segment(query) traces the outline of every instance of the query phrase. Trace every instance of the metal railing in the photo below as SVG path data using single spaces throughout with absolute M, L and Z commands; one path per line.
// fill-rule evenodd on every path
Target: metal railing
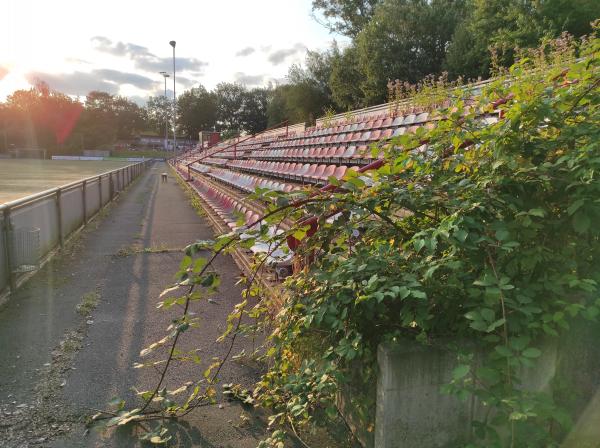
M 22 262 L 23 254 L 14 253 L 16 247 L 13 240 L 20 230 L 34 228 L 39 231 L 34 245 L 30 245 L 30 251 L 34 251 L 39 261 L 46 259 L 59 247 L 63 247 L 67 238 L 81 228 L 107 204 L 117 197 L 119 193 L 145 170 L 151 161 L 146 161 L 127 166 L 34 194 L 0 205 L 0 297 L 7 292 L 14 292 L 23 275 Z M 32 254 L 28 254 L 29 264 L 33 263 Z

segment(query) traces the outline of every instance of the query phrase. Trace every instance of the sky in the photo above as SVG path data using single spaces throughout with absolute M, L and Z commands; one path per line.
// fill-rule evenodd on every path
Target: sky
M 344 45 L 344 38 L 331 33 L 311 16 L 311 0 L 175 0 L 167 1 L 145 0 L 103 0 L 99 2 L 80 0 L 2 0 L 0 8 L 3 17 L 0 29 L 0 102 L 15 90 L 29 87 L 38 80 L 46 81 L 51 88 L 73 96 L 84 97 L 90 90 L 100 90 L 127 96 L 142 104 L 148 97 L 164 94 L 164 80 L 159 71 L 169 71 L 168 95 L 172 97 L 173 82 L 172 49 L 168 41 L 176 40 L 176 94 L 201 83 L 210 90 L 219 82 L 239 82 L 249 87 L 266 85 L 270 82 L 283 82 L 291 64 L 304 62 L 306 50 L 328 49 L 334 39 Z

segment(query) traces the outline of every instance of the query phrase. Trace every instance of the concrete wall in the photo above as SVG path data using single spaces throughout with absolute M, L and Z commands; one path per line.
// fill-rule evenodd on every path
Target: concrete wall
M 440 392 L 442 386 L 449 383 L 453 370 L 457 364 L 456 355 L 440 348 L 420 344 L 409 340 L 391 344 L 381 344 L 378 350 L 378 373 L 374 446 L 378 448 L 441 448 L 462 446 L 470 441 L 473 420 L 483 420 L 488 410 L 473 398 L 463 401 Z M 600 324 L 583 322 L 572 328 L 565 337 L 543 341 L 536 345 L 542 349 L 543 354 L 537 361 L 535 367 L 522 372 L 522 387 L 527 390 L 548 392 L 567 410 L 575 422 L 590 421 L 578 430 L 561 436 L 575 441 L 564 445 L 570 447 L 600 447 L 600 424 L 592 419 L 600 415 L 600 351 L 597 346 L 600 339 Z
M 144 171 L 147 163 L 139 163 L 99 176 L 92 177 L 69 185 L 30 196 L 22 200 L 0 205 L 0 297 L 18 282 L 19 278 L 18 274 L 12 274 L 15 260 L 11 258 L 13 266 L 9 269 L 7 245 L 16 230 L 32 228 L 39 229 L 39 259 L 44 258 L 60 245 L 62 241 L 83 226 L 87 220 L 100 211 L 101 207 L 109 202 L 140 174 Z

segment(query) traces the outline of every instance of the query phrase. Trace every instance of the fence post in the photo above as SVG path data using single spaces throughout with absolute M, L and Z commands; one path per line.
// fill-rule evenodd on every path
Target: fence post
M 4 254 L 6 262 L 6 272 L 9 282 L 9 287 L 12 294 L 16 289 L 16 284 L 12 269 L 12 262 L 10 232 L 11 228 L 10 217 L 10 208 L 6 208 L 3 213 L 3 233 L 5 245 L 5 254 Z
M 114 185 L 112 173 L 109 173 L 109 198 L 107 202 L 107 203 L 111 201 L 113 201 L 112 200 L 114 196 Z
M 62 222 L 62 203 L 61 198 L 62 194 L 62 190 L 59 188 L 56 193 L 57 215 L 57 222 L 59 238 L 59 244 L 62 249 L 64 246 L 64 238 Z
M 102 209 L 103 205 L 102 188 L 102 177 L 101 174 L 98 178 L 99 192 L 99 205 L 98 212 Z
M 86 199 L 87 182 L 85 179 L 82 184 L 82 196 L 83 216 L 83 225 L 87 225 L 87 220 L 88 222 L 87 215 L 87 197 Z

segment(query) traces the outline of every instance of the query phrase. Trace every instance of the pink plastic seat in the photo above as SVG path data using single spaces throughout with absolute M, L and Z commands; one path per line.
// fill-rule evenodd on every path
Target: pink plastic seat
M 382 120 L 381 128 L 386 128 L 392 126 L 393 124 L 393 118 L 391 117 L 386 117 L 386 118 Z
M 373 130 L 375 131 L 371 131 L 371 134 L 369 138 L 370 141 L 376 141 L 380 139 L 381 131 L 382 130 Z
M 326 180 L 331 176 L 333 176 L 334 173 L 337 167 L 336 165 L 331 165 L 327 166 L 320 177 L 321 179 Z
M 318 165 L 315 171 L 310 177 L 313 179 L 320 179 L 327 167 L 326 165 Z
M 344 175 L 347 169 L 347 166 L 343 165 L 338 167 L 337 166 L 332 176 L 338 179 L 341 179 Z
M 310 164 L 309 167 L 303 175 L 302 177 L 304 178 L 308 178 L 312 177 L 317 169 L 318 166 L 315 164 Z
M 354 159 L 359 159 L 368 158 L 369 156 L 368 151 L 369 153 L 369 149 L 367 145 L 362 145 L 357 148 L 357 149 L 354 155 L 353 156 Z
M 342 146 L 340 146 L 335 148 L 334 147 L 335 151 L 332 156 L 332 157 L 336 158 L 342 158 L 346 150 L 346 147 Z
M 349 146 L 345 151 L 342 157 L 345 158 L 352 158 L 355 154 L 356 150 L 356 146 L 352 145 L 353 146 Z

